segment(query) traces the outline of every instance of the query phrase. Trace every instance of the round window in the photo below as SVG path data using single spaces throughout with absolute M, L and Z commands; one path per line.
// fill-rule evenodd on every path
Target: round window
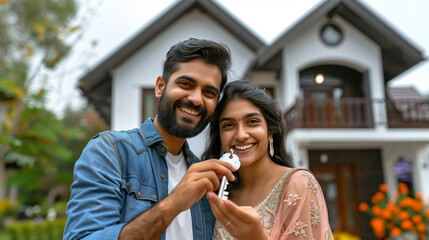
M 322 41 L 329 46 L 335 46 L 342 42 L 343 36 L 343 34 L 341 30 L 337 25 L 330 23 L 327 24 L 322 27 L 320 35 Z

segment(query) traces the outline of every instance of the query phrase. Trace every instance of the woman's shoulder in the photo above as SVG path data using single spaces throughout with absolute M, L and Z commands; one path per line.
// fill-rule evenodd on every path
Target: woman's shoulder
M 292 184 L 299 187 L 312 188 L 316 188 L 318 184 L 317 180 L 314 175 L 310 170 L 301 168 L 294 168 L 288 171 L 291 171 L 291 173 L 288 185 Z

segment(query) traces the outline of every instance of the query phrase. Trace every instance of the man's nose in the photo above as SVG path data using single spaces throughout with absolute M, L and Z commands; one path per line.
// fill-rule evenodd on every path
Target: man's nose
M 196 90 L 197 91 L 193 91 L 188 97 L 188 101 L 192 102 L 194 106 L 199 106 L 203 105 L 203 100 L 202 95 L 200 91 Z

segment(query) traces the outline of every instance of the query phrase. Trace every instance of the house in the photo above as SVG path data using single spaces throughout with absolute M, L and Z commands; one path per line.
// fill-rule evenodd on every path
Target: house
M 370 230 L 368 217 L 357 211 L 358 202 L 368 201 L 377 190 L 379 184 L 385 182 L 394 187 L 398 180 L 395 168 L 399 162 L 407 162 L 411 167 L 407 184 L 429 197 L 429 186 L 422 183 L 429 181 L 429 132 L 428 101 L 406 92 L 405 98 L 397 98 L 398 92 L 390 91 L 388 95 L 387 83 L 423 60 L 422 52 L 406 40 L 373 13 L 355 0 L 331 0 L 323 2 L 270 45 L 266 45 L 214 2 L 207 0 L 187 0 L 179 2 L 81 79 L 80 87 L 84 94 L 115 130 L 136 128 L 149 116 L 154 116 L 156 108 L 153 91 L 156 77 L 161 74 L 163 59 L 170 46 L 179 41 L 193 37 L 212 39 L 227 44 L 231 49 L 233 61 L 231 79 L 248 78 L 255 84 L 268 90 L 281 103 L 288 128 L 287 147 L 297 166 L 312 169 L 322 186 L 328 206 L 332 228 L 360 235 L 364 239 L 374 239 Z M 205 137 L 205 132 L 190 140 L 191 148 L 200 155 L 204 147 Z

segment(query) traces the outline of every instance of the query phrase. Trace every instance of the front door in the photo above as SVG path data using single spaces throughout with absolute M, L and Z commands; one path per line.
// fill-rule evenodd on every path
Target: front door
M 358 210 L 356 200 L 356 174 L 353 166 L 349 164 L 339 164 L 337 165 L 313 165 L 311 168 L 318 180 L 322 188 L 328 208 L 330 224 L 332 229 L 336 231 L 348 232 L 357 235 L 359 234 Z
M 372 195 L 378 191 L 378 187 L 383 181 L 383 176 L 381 160 L 381 153 L 380 149 L 343 149 L 339 150 L 317 149 L 308 151 L 310 170 L 314 173 L 320 184 L 323 190 L 328 209 L 330 224 L 333 231 L 338 231 L 347 232 L 358 236 L 362 239 L 369 240 L 375 240 L 372 230 L 369 224 L 370 220 L 370 216 L 357 210 L 359 202 L 370 202 Z

